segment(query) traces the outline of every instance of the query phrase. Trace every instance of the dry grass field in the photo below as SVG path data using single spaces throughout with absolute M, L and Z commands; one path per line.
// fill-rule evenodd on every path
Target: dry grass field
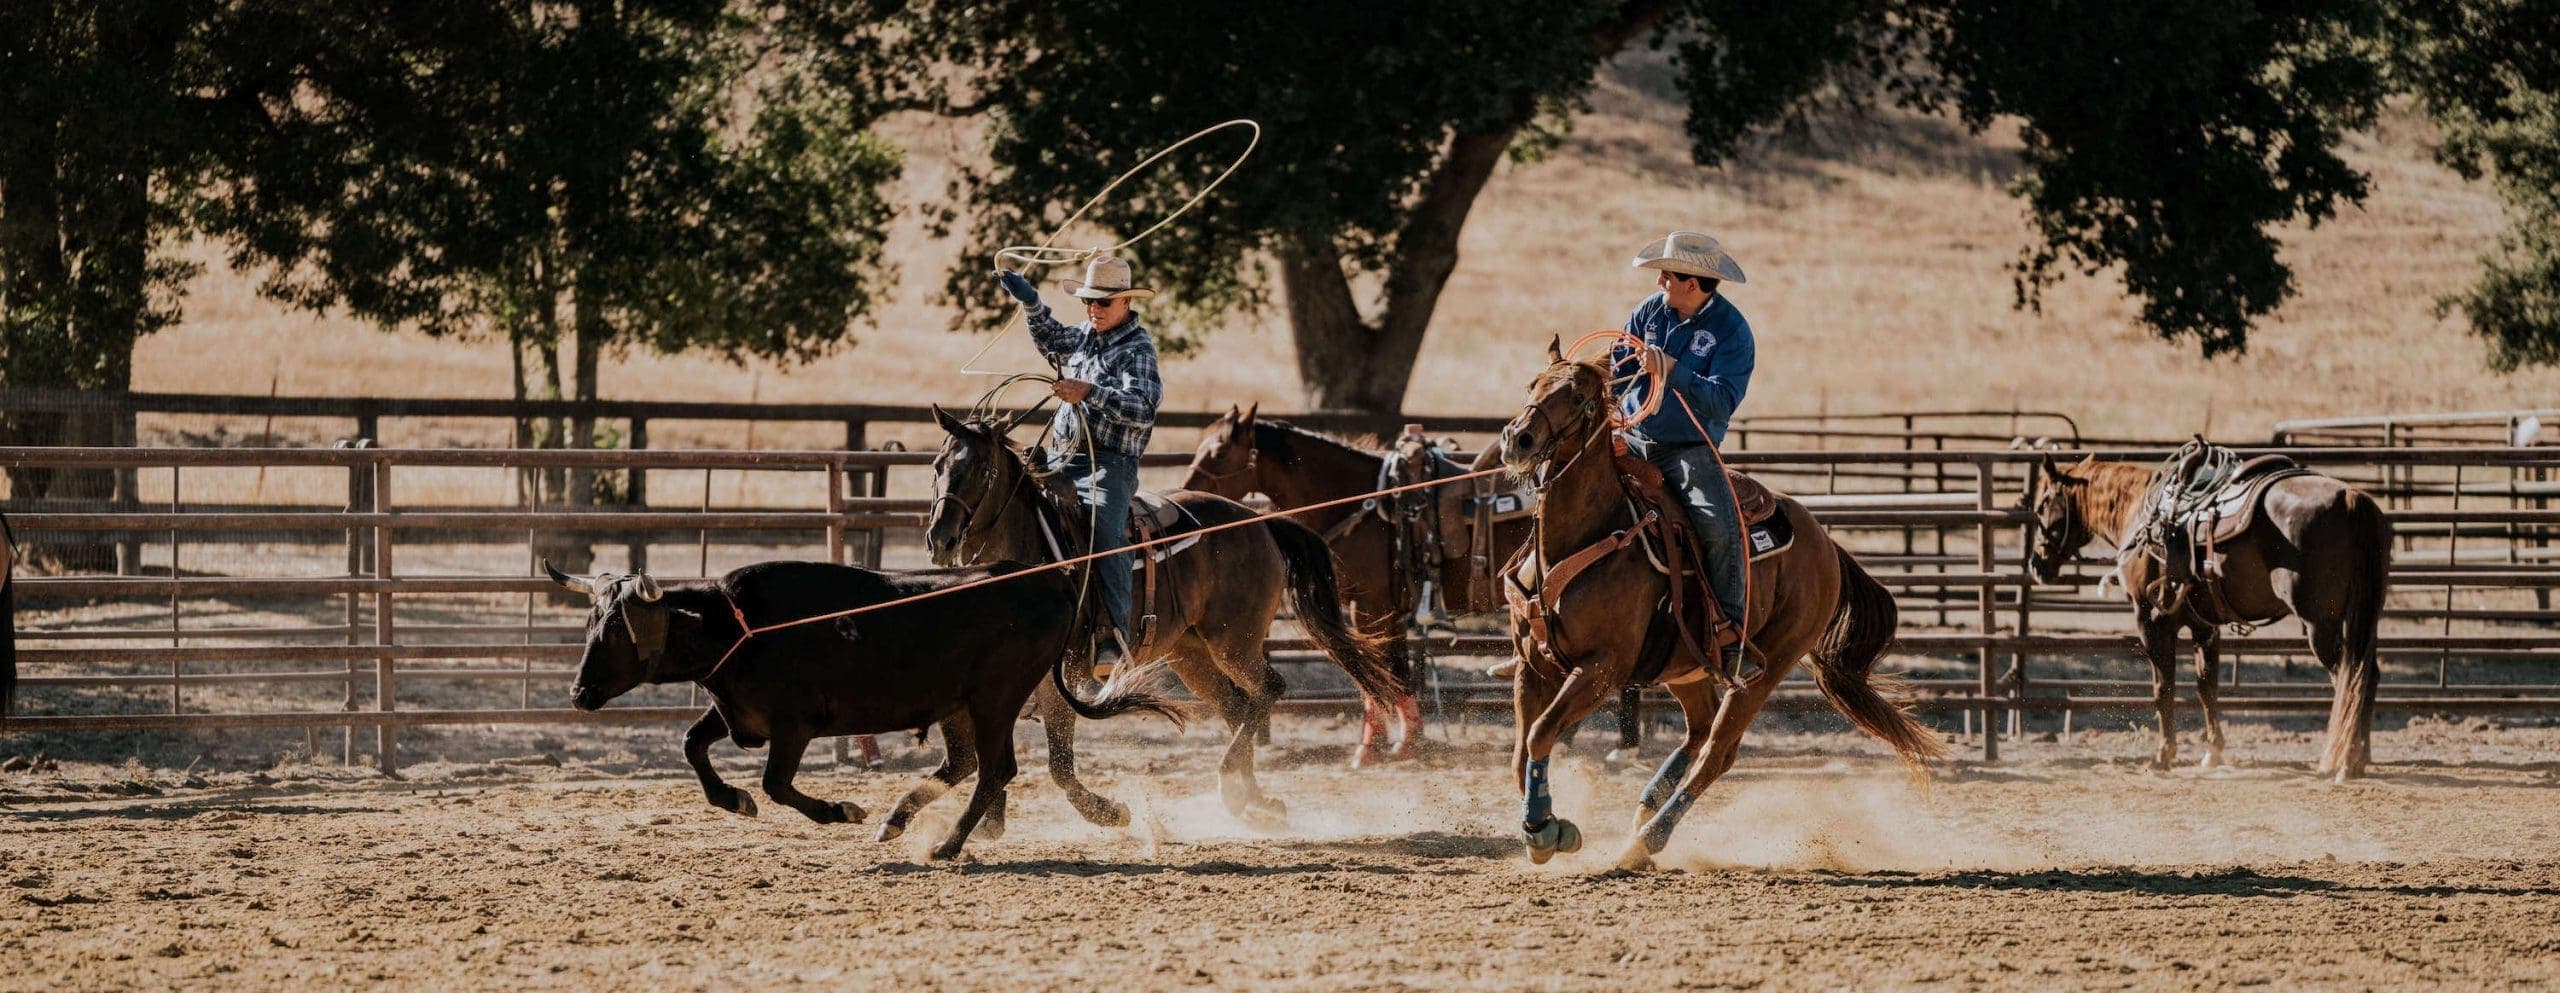
M 1749 409 L 1759 414 L 2024 407 L 2074 412 L 2090 433 L 2166 436 L 2207 428 L 2219 438 L 2251 439 L 2282 418 L 2393 411 L 2485 409 L 2550 403 L 2560 395 L 2560 371 L 2494 376 L 2457 318 L 2435 317 L 2433 298 L 2467 283 L 2502 223 L 2493 194 L 2431 163 L 2420 126 L 2403 117 L 2351 142 L 2351 159 L 2374 177 L 2371 201 L 2319 229 L 2288 232 L 2299 298 L 2253 333 L 2249 357 L 2213 363 L 2151 337 L 2111 276 L 2076 280 L 2049 293 L 2043 314 L 2015 312 L 2007 267 L 2029 236 L 2019 204 L 2005 194 L 2015 145 L 1999 133 L 1978 139 L 1943 121 L 1900 115 L 1830 127 L 1813 150 L 1765 150 L 1717 171 L 1688 164 L 1676 107 L 1660 99 L 1660 64 L 1635 56 L 1611 70 L 1566 147 L 1543 164 L 1504 167 L 1479 203 L 1410 394 L 1408 410 L 1457 414 L 1508 410 L 1549 334 L 1615 325 L 1649 284 L 1624 264 L 1635 248 L 1669 223 L 1719 234 L 1753 275 L 1730 294 L 1753 320 L 1762 348 Z M 255 295 L 254 280 L 213 267 L 192 287 L 185 324 L 145 341 L 138 356 L 137 389 L 344 395 L 505 396 L 509 363 L 501 345 L 445 343 L 282 310 Z M 984 342 L 927 301 L 954 249 L 926 238 L 911 216 L 892 249 L 904 274 L 896 299 L 854 347 L 806 367 L 736 366 L 701 357 L 623 356 L 604 372 L 604 395 L 636 400 L 964 402 L 987 383 L 956 370 Z M 1167 368 L 1169 404 L 1186 410 L 1256 399 L 1283 411 L 1301 406 L 1285 328 L 1278 315 L 1244 315 L 1213 335 L 1205 355 Z M 909 197 L 938 197 L 954 161 L 971 153 L 971 134 L 945 125 L 909 123 Z M 1017 333 L 979 364 L 988 368 L 1037 368 L 1037 358 Z M 795 443 L 829 444 L 822 431 Z

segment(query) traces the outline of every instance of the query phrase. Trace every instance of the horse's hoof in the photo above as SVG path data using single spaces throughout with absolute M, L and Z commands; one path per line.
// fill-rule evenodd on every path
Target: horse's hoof
M 1113 801 L 1105 800 L 1100 806 L 1099 815 L 1094 821 L 1097 825 L 1114 828 L 1121 827 L 1131 824 L 1131 813 L 1126 805 Z
M 2219 754 L 2209 753 L 2199 761 L 2197 768 L 2204 770 L 2212 770 L 2223 766 L 2224 762 Z
M 928 857 L 935 861 L 953 861 L 961 858 L 961 846 L 957 844 L 950 844 L 937 847 L 930 852 Z
M 729 809 L 736 814 L 749 818 L 754 818 L 758 816 L 758 808 L 752 797 L 742 791 L 735 791 L 733 798 L 733 805 Z
M 1582 834 L 1576 824 L 1564 818 L 1556 818 L 1555 823 L 1558 829 L 1555 847 L 1558 852 L 1569 854 L 1580 850 L 1583 843 Z
M 1622 764 L 1636 760 L 1639 756 L 1636 748 L 1618 748 L 1610 751 L 1604 755 L 1603 759 L 1605 763 L 1613 765 Z
M 1006 823 L 1001 819 L 990 817 L 983 818 L 974 832 L 975 836 L 991 841 L 1001 840 L 1006 832 Z
M 1631 844 L 1616 862 L 1616 869 L 1630 873 L 1651 871 L 1656 867 L 1652 857 L 1641 844 Z
M 1277 800 L 1265 797 L 1250 803 L 1240 817 L 1247 825 L 1263 830 L 1281 830 L 1288 826 L 1286 805 Z
M 1559 850 L 1570 851 L 1561 847 L 1566 827 L 1569 823 L 1560 818 L 1551 818 L 1535 829 L 1524 829 L 1524 840 L 1526 844 L 1528 857 L 1533 864 L 1545 865 Z M 1575 847 L 1579 846 L 1579 831 L 1574 834 Z
M 874 838 L 874 842 L 887 842 L 895 840 L 903 834 L 906 826 L 893 820 L 882 824 Z
M 1372 758 L 1369 747 L 1365 742 L 1355 750 L 1349 762 L 1349 768 L 1356 770 L 1366 768 L 1373 764 L 1376 760 Z
M 864 809 L 851 801 L 842 801 L 835 804 L 843 823 L 860 823 L 865 820 L 867 815 Z

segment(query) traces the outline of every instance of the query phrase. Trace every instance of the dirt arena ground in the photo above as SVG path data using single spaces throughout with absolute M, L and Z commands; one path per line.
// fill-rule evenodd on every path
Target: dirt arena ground
M 2238 725 L 2233 770 L 2150 772 L 2136 730 L 2017 741 L 2002 765 L 1954 764 L 1916 785 L 1864 742 L 1817 729 L 1767 734 L 1683 830 L 1662 871 L 1631 875 L 1607 871 L 1646 769 L 1598 760 L 1599 733 L 1560 765 L 1560 807 L 1592 835 L 1584 853 L 1535 868 L 1519 856 L 1513 800 L 1501 772 L 1508 730 L 1479 726 L 1423 762 L 1358 773 L 1343 770 L 1340 720 L 1283 719 L 1265 785 L 1293 805 L 1290 829 L 1266 835 L 1226 819 L 1211 795 L 1211 734 L 1116 726 L 1089 739 L 1087 770 L 1141 814 L 1127 830 L 1082 825 L 1038 771 L 1016 781 L 1010 834 L 949 865 L 922 856 L 958 806 L 946 798 L 903 840 L 873 843 L 869 826 L 817 826 L 772 803 L 753 821 L 708 808 L 680 769 L 672 728 L 641 728 L 597 746 L 578 737 L 497 761 L 421 762 L 403 781 L 305 763 L 183 776 L 78 764 L 0 778 L 0 987 L 9 990 L 367 988 L 725 989 L 729 988 L 1483 990 L 1952 988 L 2550 988 L 2560 970 L 2560 727 L 2417 720 L 2378 735 L 2379 777 L 2342 787 L 2311 779 L 2307 726 Z M 816 796 L 855 800 L 879 816 L 932 751 L 898 742 L 889 771 L 810 768 L 802 782 Z M 715 752 L 732 782 L 751 783 L 759 759 L 724 745 Z

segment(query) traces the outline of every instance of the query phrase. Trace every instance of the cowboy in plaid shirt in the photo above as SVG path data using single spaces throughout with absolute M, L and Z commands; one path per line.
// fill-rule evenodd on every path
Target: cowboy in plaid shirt
M 998 271 L 999 283 L 1021 304 L 1033 342 L 1062 377 L 1051 388 L 1060 403 L 1051 423 L 1057 441 L 1048 470 L 1067 473 L 1094 517 L 1093 552 L 1126 546 L 1129 506 L 1137 487 L 1137 460 L 1149 441 L 1163 390 L 1153 341 L 1131 308 L 1131 301 L 1151 297 L 1154 291 L 1133 287 L 1129 265 L 1105 254 L 1089 261 L 1085 280 L 1061 280 L 1084 304 L 1088 320 L 1071 326 L 1056 320 L 1029 280 L 1012 271 Z M 1132 575 L 1130 557 L 1125 552 L 1095 562 L 1106 609 L 1125 646 L 1133 645 L 1137 633 L 1130 623 Z

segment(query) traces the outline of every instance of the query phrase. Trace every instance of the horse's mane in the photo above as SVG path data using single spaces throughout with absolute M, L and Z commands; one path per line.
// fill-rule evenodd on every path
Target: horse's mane
M 1285 420 L 1257 417 L 1254 421 L 1257 448 L 1269 452 L 1276 458 L 1285 458 L 1294 442 L 1300 440 L 1330 447 L 1371 460 L 1382 459 L 1383 445 L 1374 433 L 1347 437 L 1300 426 Z
M 2080 512 L 2087 520 L 2129 523 L 2157 481 L 2156 469 L 2133 464 L 2090 461 L 2064 470 L 2067 475 L 2081 484 Z

